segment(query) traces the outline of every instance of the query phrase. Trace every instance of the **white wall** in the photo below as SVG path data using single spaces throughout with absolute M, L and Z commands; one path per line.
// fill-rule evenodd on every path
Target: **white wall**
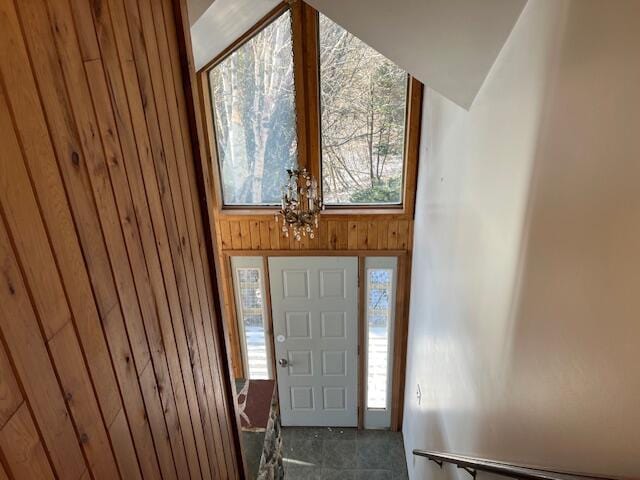
M 189 18 L 191 27 L 196 22 L 209 7 L 213 2 L 213 0 L 188 0 L 187 2 Z
M 417 202 L 404 428 L 411 479 L 442 478 L 455 475 L 452 468 L 441 472 L 434 464 L 410 455 L 414 447 L 597 473 L 640 476 L 640 1 L 530 0 L 468 112 L 427 88 Z M 423 395 L 419 406 L 414 392 L 419 382 Z
M 306 0 L 314 7 L 424 83 L 466 108 L 471 105 L 489 70 L 523 8 L 527 0 L 350 0 L 346 1 L 326 0 Z

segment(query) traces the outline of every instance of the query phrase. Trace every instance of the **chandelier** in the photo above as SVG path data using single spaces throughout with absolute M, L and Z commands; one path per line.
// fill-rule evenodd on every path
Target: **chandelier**
M 291 233 L 298 242 L 304 237 L 309 236 L 312 240 L 318 227 L 318 217 L 322 207 L 322 202 L 319 196 L 317 180 L 304 168 L 302 170 L 292 169 L 287 170 L 288 176 L 288 181 L 282 190 L 281 210 L 275 216 L 276 224 L 282 223 L 282 231 L 287 238 Z

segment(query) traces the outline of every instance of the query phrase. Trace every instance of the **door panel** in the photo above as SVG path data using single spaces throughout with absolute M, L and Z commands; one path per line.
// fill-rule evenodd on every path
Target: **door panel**
M 282 423 L 289 426 L 357 426 L 357 289 L 358 261 L 356 257 L 270 257 L 269 262 L 276 361 Z

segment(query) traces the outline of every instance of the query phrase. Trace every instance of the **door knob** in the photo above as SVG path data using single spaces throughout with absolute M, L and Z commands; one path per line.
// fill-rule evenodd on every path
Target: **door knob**
M 288 360 L 284 358 L 280 358 L 278 362 L 281 367 L 285 367 L 288 366 Z

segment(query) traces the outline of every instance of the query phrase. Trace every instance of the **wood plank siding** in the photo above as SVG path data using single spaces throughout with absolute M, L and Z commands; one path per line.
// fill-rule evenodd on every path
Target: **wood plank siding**
M 184 0 L 0 0 L 0 479 L 229 479 L 242 478 L 228 364 L 216 290 L 212 289 L 211 231 L 200 207 L 205 194 L 198 176 L 200 152 L 195 140 L 188 44 Z M 240 243 L 250 248 L 270 246 L 275 238 L 268 224 Z M 227 242 L 233 242 L 231 225 L 225 225 Z

